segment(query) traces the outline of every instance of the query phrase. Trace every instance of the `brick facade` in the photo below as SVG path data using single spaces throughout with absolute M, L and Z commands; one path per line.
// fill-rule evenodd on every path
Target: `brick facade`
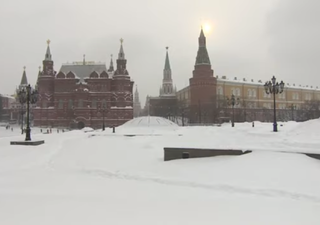
M 199 48 L 197 54 L 196 61 L 192 77 L 189 81 L 190 87 L 190 122 L 195 123 L 202 123 L 201 113 L 202 115 L 201 110 L 210 111 L 214 110 L 216 102 L 216 85 L 217 81 L 214 76 L 214 72 L 211 67 L 209 56 L 206 47 L 206 39 L 204 35 L 202 28 L 198 41 L 199 41 Z M 209 122 L 215 122 L 213 121 L 206 121 Z M 212 118 L 211 116 L 207 118 Z
M 46 56 L 43 62 L 43 69 L 40 73 L 38 78 L 37 85 L 39 93 L 39 100 L 34 111 L 34 125 L 42 127 L 75 127 L 79 128 L 86 127 L 101 128 L 104 120 L 107 127 L 116 126 L 120 125 L 133 118 L 133 83 L 126 68 L 127 61 L 124 56 L 122 41 L 117 61 L 117 67 L 114 72 L 112 58 L 108 71 L 105 65 L 86 61 L 63 65 L 57 74 L 54 70 L 49 45 L 48 46 Z

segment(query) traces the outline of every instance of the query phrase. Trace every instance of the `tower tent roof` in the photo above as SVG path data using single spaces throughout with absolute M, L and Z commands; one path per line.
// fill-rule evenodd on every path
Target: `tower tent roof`
M 125 59 L 125 56 L 123 48 L 123 40 L 121 37 L 120 41 L 121 45 L 120 46 L 119 54 L 118 55 L 118 59 Z
M 50 49 L 50 40 L 47 40 L 47 48 L 45 56 L 45 61 L 51 61 L 52 59 L 52 57 Z
M 20 86 L 24 86 L 28 85 L 28 84 L 26 73 L 26 69 L 25 71 L 26 67 L 24 67 L 24 69 L 20 84 Z
M 166 47 L 166 51 L 167 49 L 166 54 L 165 65 L 164 69 L 167 70 L 171 70 L 170 65 L 170 63 L 168 53 L 168 47 Z
M 202 27 L 201 30 L 199 38 L 199 46 L 196 58 L 196 63 L 194 64 L 199 65 L 204 64 L 211 65 L 210 59 L 207 51 L 206 44 L 206 38 L 204 34 Z

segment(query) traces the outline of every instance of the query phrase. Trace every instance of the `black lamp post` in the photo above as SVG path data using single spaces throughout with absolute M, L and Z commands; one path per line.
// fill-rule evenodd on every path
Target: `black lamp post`
M 20 111 L 21 117 L 21 134 L 24 134 L 24 127 L 23 129 L 24 125 L 24 117 L 25 111 L 24 106 L 25 105 L 21 104 L 21 113 Z
M 232 112 L 233 110 L 232 114 L 233 112 L 232 119 L 232 127 L 234 127 L 234 114 L 235 116 L 234 111 L 234 107 L 235 105 L 239 105 L 240 101 L 240 99 L 235 97 L 235 96 L 236 95 L 232 94 L 230 99 L 227 98 L 227 100 L 228 104 L 232 106 Z
M 184 124 L 185 120 L 184 122 L 185 118 L 185 108 L 183 107 L 181 107 L 181 111 L 182 121 L 182 126 L 186 125 Z
M 293 122 L 294 120 L 294 109 L 296 109 L 296 107 L 293 103 L 291 106 L 292 120 Z
M 102 109 L 103 117 L 103 121 L 102 130 L 105 131 L 105 105 L 103 105 Z
M 198 118 L 200 125 L 202 122 L 202 113 L 201 106 L 201 102 L 202 101 L 198 100 L 198 114 L 199 118 Z
M 20 89 L 18 93 L 19 101 L 22 105 L 26 103 L 27 105 L 27 110 L 26 108 L 27 116 L 26 121 L 27 125 L 26 130 L 26 136 L 25 141 L 31 141 L 31 137 L 30 120 L 30 104 L 34 104 L 37 102 L 38 98 L 38 91 L 34 89 L 31 88 L 30 83 L 29 85 Z
M 275 132 L 279 131 L 277 130 L 276 113 L 276 94 L 282 93 L 284 89 L 284 83 L 282 80 L 280 83 L 276 82 L 276 79 L 274 75 L 271 80 L 271 81 L 266 82 L 264 86 L 266 94 L 273 94 L 274 106 L 274 118 L 273 127 L 273 131 Z

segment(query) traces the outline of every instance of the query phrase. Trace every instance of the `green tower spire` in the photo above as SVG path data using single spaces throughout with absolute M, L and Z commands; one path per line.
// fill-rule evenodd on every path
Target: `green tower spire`
M 199 46 L 196 58 L 196 62 L 195 65 L 203 65 L 203 64 L 207 65 L 211 65 L 211 64 L 207 50 L 206 45 L 206 38 L 203 31 L 202 27 L 201 26 L 201 30 L 199 38 L 198 37 Z

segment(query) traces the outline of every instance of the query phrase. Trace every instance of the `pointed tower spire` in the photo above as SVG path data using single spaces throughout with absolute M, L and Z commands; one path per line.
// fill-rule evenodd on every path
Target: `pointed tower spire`
M 39 81 L 39 79 L 41 75 L 41 66 L 39 66 L 39 72 L 38 73 L 36 85 L 36 89 L 37 89 Z
M 42 69 L 43 68 L 41 75 L 42 76 L 55 76 L 55 72 L 53 66 L 54 62 L 53 62 L 51 53 L 50 48 L 50 40 L 47 40 L 47 49 L 46 51 L 45 58 L 42 63 L 43 63 Z
M 163 72 L 163 77 L 162 86 L 160 89 L 160 96 L 166 95 L 172 95 L 174 94 L 173 90 L 172 75 L 169 58 L 168 53 L 168 48 L 170 47 L 166 47 L 166 51 L 165 64 Z
M 139 100 L 139 96 L 138 87 L 136 84 L 135 95 L 134 96 L 135 102 L 141 102 Z
M 168 48 L 170 47 L 166 47 L 166 54 L 165 65 L 164 70 L 171 70 L 170 65 L 168 53 Z
M 120 42 L 121 43 L 120 50 L 118 55 L 118 59 L 125 59 L 125 56 L 123 48 L 123 40 L 121 37 Z
M 134 96 L 133 107 L 134 117 L 136 117 L 140 116 L 141 110 L 141 104 L 139 98 L 139 94 L 137 85 L 136 84 L 136 88 Z
M 111 54 L 110 64 L 109 67 L 108 72 L 113 72 L 114 71 L 113 60 L 113 55 Z
M 39 78 L 41 75 L 41 66 L 39 66 L 39 70 L 37 80 L 38 83 Z
M 20 87 L 27 86 L 28 84 L 26 73 L 26 67 L 25 66 L 23 67 L 24 69 L 22 77 L 20 84 Z
M 47 40 L 47 48 L 45 56 L 45 61 L 51 61 L 52 60 L 52 56 L 50 50 L 50 40 Z
M 127 59 L 126 61 L 125 56 L 123 48 L 123 40 L 121 37 L 120 41 L 121 45 L 120 46 L 120 50 L 118 54 L 118 58 L 116 62 L 117 62 L 117 68 L 115 72 L 114 73 L 115 76 L 122 75 L 128 76 L 129 74 L 126 68 Z
M 197 54 L 196 61 L 195 65 L 201 65 L 205 64 L 207 65 L 211 65 L 209 57 L 206 46 L 206 38 L 203 31 L 203 28 L 201 27 L 200 35 L 198 39 L 199 45 L 199 46 Z

